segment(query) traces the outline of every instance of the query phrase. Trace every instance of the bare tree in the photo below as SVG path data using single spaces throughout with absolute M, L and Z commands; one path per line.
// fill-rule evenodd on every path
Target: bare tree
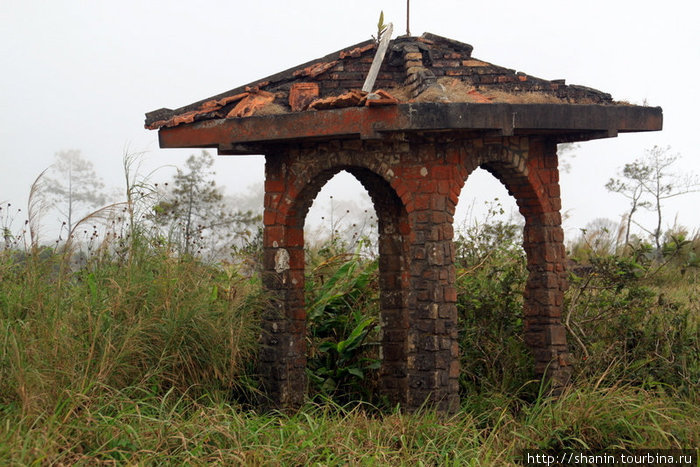
M 641 161 L 637 160 L 632 163 L 625 165 L 622 171 L 620 179 L 611 178 L 605 186 L 610 191 L 619 193 L 630 201 L 630 207 L 625 216 L 625 247 L 629 246 L 629 242 L 634 214 L 641 208 L 648 208 L 650 203 L 641 199 L 644 194 L 644 180 L 649 178 L 650 172 L 650 168 Z
M 91 162 L 83 158 L 79 150 L 69 150 L 56 153 L 55 162 L 45 174 L 43 184 L 43 193 L 61 215 L 67 227 L 67 233 L 72 232 L 75 219 L 83 217 L 85 210 L 102 206 L 106 201 L 106 196 L 102 191 L 105 185 L 97 175 Z
M 680 154 L 670 154 L 670 147 L 663 147 L 655 146 L 645 151 L 645 155 L 630 164 L 626 164 L 622 172 L 622 179 L 611 179 L 606 185 L 607 189 L 621 194 L 630 200 L 631 205 L 627 220 L 626 246 L 629 242 L 629 232 L 633 215 L 640 207 L 656 212 L 656 225 L 654 229 L 649 229 L 638 223 L 633 222 L 653 238 L 657 249 L 661 248 L 663 203 L 668 199 L 690 193 L 700 191 L 700 181 L 697 175 L 692 173 L 679 174 L 670 170 L 673 164 L 680 158 Z
M 656 146 L 646 152 L 646 161 L 650 168 L 650 177 L 644 181 L 643 187 L 652 199 L 651 208 L 656 212 L 657 222 L 656 228 L 652 232 L 657 248 L 660 248 L 662 216 L 662 203 L 668 199 L 700 190 L 700 181 L 696 175 L 692 173 L 679 174 L 670 171 L 670 167 L 680 158 L 679 154 L 670 154 L 670 147 L 663 148 Z

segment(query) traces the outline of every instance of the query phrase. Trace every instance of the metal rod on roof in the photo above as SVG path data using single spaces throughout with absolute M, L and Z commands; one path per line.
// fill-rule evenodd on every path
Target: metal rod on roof
M 393 30 L 393 26 L 390 22 L 384 31 L 381 35 L 380 43 L 363 86 L 361 91 L 368 92 L 372 92 L 373 87 L 380 69 L 382 62 L 390 41 Z
M 410 0 L 407 0 L 407 4 L 406 23 L 406 32 L 407 36 L 410 36 Z

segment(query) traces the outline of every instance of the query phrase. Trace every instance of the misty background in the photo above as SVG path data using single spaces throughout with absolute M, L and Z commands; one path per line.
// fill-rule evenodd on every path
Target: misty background
M 195 150 L 158 149 L 157 132 L 143 129 L 144 113 L 163 107 L 177 108 L 366 40 L 375 33 L 380 9 L 398 36 L 406 31 L 406 0 L 338 2 L 319 1 L 263 3 L 211 1 L 196 3 L 176 1 L 83 2 L 68 0 L 50 2 L 5 0 L 0 7 L 0 55 L 4 60 L 4 72 L 0 74 L 0 203 L 10 202 L 14 208 L 24 208 L 33 179 L 53 163 L 57 152 L 75 150 L 94 165 L 96 175 L 105 182 L 104 192 L 116 200 L 123 185 L 123 154 L 141 153 L 141 172 L 156 182 L 169 181 Z M 627 199 L 604 188 L 609 179 L 653 146 L 671 146 L 671 152 L 682 155 L 673 168 L 680 173 L 698 172 L 700 152 L 695 137 L 699 91 L 694 81 L 700 62 L 700 33 L 688 2 L 617 1 L 561 2 L 476 2 L 411 0 L 411 34 L 429 32 L 472 44 L 474 57 L 545 79 L 559 79 L 609 92 L 616 100 L 664 108 L 664 130 L 588 142 L 568 148 L 561 177 L 564 228 L 569 241 L 592 223 L 618 225 L 628 208 Z M 363 225 L 365 214 L 373 216 L 371 204 L 360 184 L 347 174 L 338 174 L 319 194 L 307 218 L 309 240 L 325 235 L 340 218 Z M 214 161 L 215 181 L 236 208 L 262 211 L 263 156 L 222 156 Z M 500 203 L 507 217 L 517 210 L 503 187 L 489 175 L 479 170 L 468 180 L 460 198 L 455 226 L 480 217 Z M 692 232 L 700 226 L 699 193 L 693 193 L 665 201 L 663 230 L 682 225 Z M 60 225 L 60 215 L 54 211 L 43 218 L 45 237 L 51 237 Z M 653 213 L 639 212 L 639 223 L 653 223 Z M 15 228 L 23 221 L 21 213 L 15 213 Z

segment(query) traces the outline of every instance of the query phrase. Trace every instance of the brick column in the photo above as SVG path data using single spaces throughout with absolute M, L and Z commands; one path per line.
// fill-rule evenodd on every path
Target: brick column
M 382 171 L 381 165 L 385 162 L 387 152 L 382 151 L 372 157 L 365 154 L 360 155 L 360 161 L 352 161 L 354 154 L 344 156 L 350 158 L 350 162 L 356 162 L 356 167 L 343 167 L 358 180 L 368 192 L 376 212 L 378 223 L 378 235 L 381 341 L 380 391 L 391 405 L 406 405 L 408 391 L 407 366 L 407 344 L 410 325 L 408 311 L 409 270 L 408 237 L 410 229 L 404 204 L 394 191 L 385 178 L 377 173 Z M 360 162 L 368 163 L 373 168 L 359 167 Z M 388 164 L 383 170 L 388 170 Z
M 409 280 L 408 265 L 410 261 L 408 254 L 408 241 L 409 225 L 401 202 L 395 195 L 373 199 L 378 219 L 379 280 L 380 292 L 381 327 L 382 331 L 380 385 L 382 393 L 392 405 L 399 404 L 403 406 L 407 403 L 408 388 L 407 371 L 407 346 L 409 329 L 408 300 Z M 372 193 L 378 193 L 373 190 L 368 190 Z
M 524 315 L 525 341 L 532 351 L 535 362 L 535 372 L 550 379 L 552 392 L 558 393 L 568 381 L 570 374 L 568 363 L 566 332 L 561 322 L 563 302 L 563 295 L 568 285 L 565 267 L 565 252 L 563 231 L 561 225 L 561 206 L 559 182 L 558 162 L 555 143 L 534 141 L 530 145 L 528 161 L 529 177 L 539 199 L 530 198 L 520 200 L 526 223 L 524 230 L 524 248 L 527 254 L 527 266 L 529 274 L 525 291 Z
M 306 315 L 304 305 L 304 274 L 303 223 L 291 212 L 280 210 L 281 201 L 292 188 L 293 177 L 285 171 L 288 158 L 284 155 L 267 155 L 265 168 L 264 239 L 263 285 L 271 293 L 271 304 L 262 316 L 261 348 L 259 358 L 259 368 L 265 391 L 269 398 L 270 405 L 281 408 L 296 408 L 303 403 L 306 392 L 306 345 L 305 341 Z
M 446 163 L 444 156 L 432 146 L 420 148 L 418 164 L 401 171 L 404 188 L 412 193 L 407 205 L 410 227 L 409 244 L 410 272 L 410 290 L 408 298 L 409 321 L 407 354 L 408 392 L 406 406 L 407 410 L 415 410 L 425 404 L 443 412 L 455 412 L 459 406 L 458 386 L 459 368 L 459 356 L 454 260 L 455 252 L 452 223 L 455 204 L 451 193 L 455 192 L 454 186 L 462 183 L 456 178 L 457 170 Z

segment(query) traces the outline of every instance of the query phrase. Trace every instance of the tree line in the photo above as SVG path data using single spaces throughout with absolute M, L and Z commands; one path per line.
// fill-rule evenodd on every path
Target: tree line
M 221 259 L 240 249 L 261 241 L 261 220 L 260 211 L 224 197 L 223 191 L 214 180 L 214 157 L 206 151 L 191 155 L 169 180 L 163 183 L 152 183 L 148 180 L 138 180 L 138 192 L 151 203 L 142 213 L 140 221 L 148 221 L 153 229 L 158 231 L 164 243 L 174 246 L 179 254 L 200 256 L 209 259 Z M 658 251 L 662 248 L 663 238 L 664 203 L 672 198 L 700 191 L 700 179 L 693 173 L 678 174 L 674 168 L 681 155 L 672 152 L 670 147 L 653 146 L 632 162 L 625 164 L 616 176 L 609 179 L 605 186 L 607 190 L 625 197 L 630 202 L 623 216 L 617 241 L 627 248 L 648 239 Z M 31 220 L 51 209 L 58 215 L 60 226 L 58 242 L 74 239 L 82 234 L 88 236 L 87 220 L 93 220 L 91 213 L 103 210 L 108 201 L 119 196 L 106 191 L 104 182 L 97 174 L 92 163 L 76 149 L 56 152 L 54 164 L 42 173 L 33 187 L 28 216 Z M 12 220 L 7 205 L 4 213 L 0 211 L 5 248 L 11 247 L 13 235 L 9 225 Z M 583 232 L 590 237 L 611 230 L 613 222 L 599 220 L 592 222 L 594 232 Z M 655 219 L 654 225 L 649 226 L 637 221 L 641 210 L 653 212 Z M 575 148 L 570 145 L 561 145 L 560 150 L 563 156 L 562 170 L 569 171 L 566 158 Z M 129 168 L 124 168 L 127 172 L 127 199 L 131 196 L 129 184 Z M 642 235 L 635 235 L 635 229 Z

